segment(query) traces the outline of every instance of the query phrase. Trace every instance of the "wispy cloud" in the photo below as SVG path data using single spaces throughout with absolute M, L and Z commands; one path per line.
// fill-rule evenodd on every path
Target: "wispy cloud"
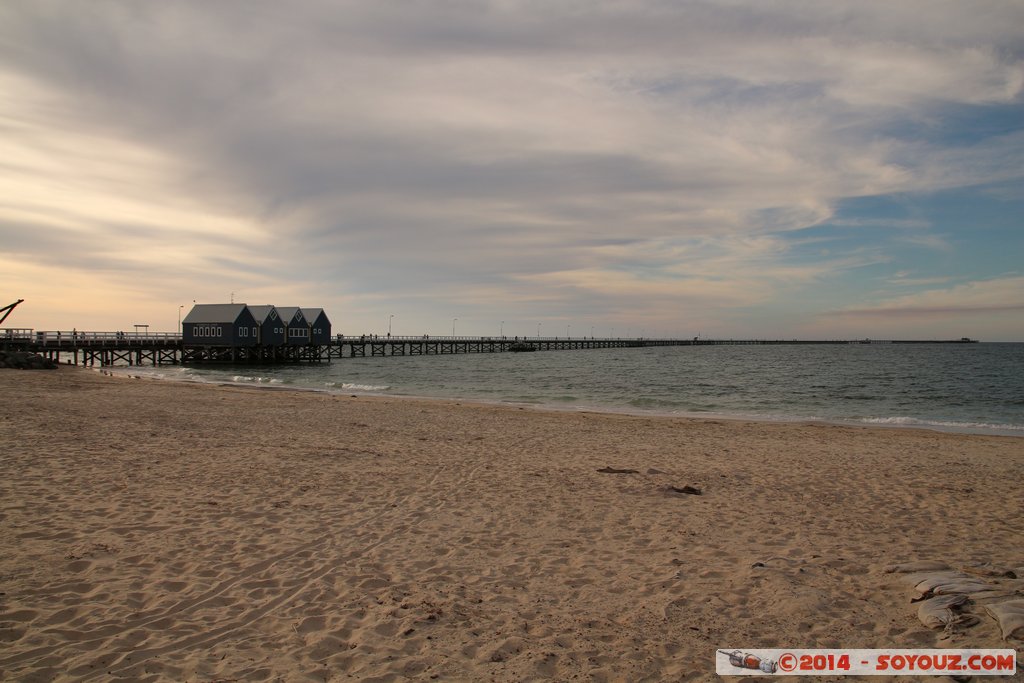
M 978 315 L 996 312 L 1010 312 L 1024 311 L 1024 277 L 1014 276 L 990 280 L 965 283 L 942 289 L 932 289 L 913 294 L 895 297 L 870 306 L 849 308 L 832 312 L 832 315 L 845 316 L 892 317 L 907 316 L 925 316 L 929 317 L 954 315 L 963 316 Z
M 904 287 L 921 287 L 950 284 L 952 279 L 949 277 L 922 277 L 918 278 L 910 277 L 905 273 L 896 273 L 892 278 L 885 281 L 889 284 L 898 285 Z

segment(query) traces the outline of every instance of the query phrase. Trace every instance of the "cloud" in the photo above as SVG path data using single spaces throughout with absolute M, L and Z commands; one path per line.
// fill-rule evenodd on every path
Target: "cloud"
M 983 315 L 994 313 L 1015 313 L 1024 311 L 1024 277 L 1010 276 L 990 280 L 969 282 L 942 289 L 933 289 L 892 298 L 871 306 L 834 311 L 829 315 L 886 318 L 920 317 L 947 318 L 952 315 L 961 316 Z
M 525 318 L 602 309 L 653 316 L 675 304 L 740 308 L 767 302 L 874 260 L 856 249 L 809 264 L 794 257 L 795 232 L 832 220 L 838 202 L 851 197 L 898 192 L 921 192 L 1019 179 L 1024 136 L 1018 129 L 964 144 L 900 135 L 901 128 L 941 119 L 946 108 L 1019 104 L 1022 84 L 1021 6 L 999 2 L 816 3 L 494 2 L 184 2 L 138 5 L 99 1 L 82 13 L 70 2 L 43 0 L 0 7 L 0 86 L 11 95 L 0 108 L 0 234 L 17 256 L 42 268 L 87 270 L 110 288 L 149 286 L 152 294 L 198 282 L 210 293 L 239 287 L 263 295 L 276 287 L 308 298 L 323 297 L 359 312 L 404 299 L 474 309 L 482 318 L 497 300 Z M 947 242 L 924 225 L 908 239 L 942 250 Z M 830 223 L 834 231 L 856 230 L 854 217 Z
M 927 277 L 915 278 L 909 277 L 909 273 L 901 272 L 895 274 L 892 278 L 886 281 L 889 284 L 905 287 L 919 287 L 946 284 L 950 284 L 951 277 Z

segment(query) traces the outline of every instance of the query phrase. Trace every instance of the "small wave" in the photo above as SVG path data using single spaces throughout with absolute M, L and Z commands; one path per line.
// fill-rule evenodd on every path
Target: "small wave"
M 231 378 L 231 381 L 235 383 L 245 383 L 268 384 L 281 384 L 285 382 L 281 379 L 257 376 L 250 376 L 236 375 Z
M 960 431 L 967 431 L 982 430 L 986 431 L 1019 432 L 1024 433 L 1024 425 L 987 423 L 965 422 L 934 420 L 927 420 L 918 418 L 898 416 L 900 417 L 884 417 L 862 418 L 857 421 L 868 424 L 899 426 L 913 426 L 943 428 Z
M 389 385 L 373 385 L 353 383 L 344 383 L 328 382 L 327 386 L 346 390 L 357 391 L 375 392 L 387 390 L 391 388 Z

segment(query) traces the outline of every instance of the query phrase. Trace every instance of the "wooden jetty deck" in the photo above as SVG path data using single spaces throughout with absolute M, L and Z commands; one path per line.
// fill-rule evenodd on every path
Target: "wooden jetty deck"
M 158 365 L 214 362 L 244 364 L 302 362 L 328 362 L 335 359 L 370 357 L 514 352 L 525 347 L 538 351 L 665 347 L 670 346 L 894 344 L 977 343 L 971 339 L 947 340 L 840 340 L 607 338 L 523 337 L 433 336 L 382 337 L 377 335 L 335 336 L 328 344 L 297 346 L 184 346 L 181 335 L 172 333 L 123 332 L 41 331 L 22 328 L 0 329 L 0 347 L 34 352 L 54 361 L 86 366 L 133 365 Z

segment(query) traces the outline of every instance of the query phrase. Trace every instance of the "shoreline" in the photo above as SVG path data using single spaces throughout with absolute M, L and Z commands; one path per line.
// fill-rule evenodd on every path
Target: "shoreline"
M 617 406 L 603 406 L 582 404 L 562 405 L 555 403 L 507 401 L 496 399 L 453 397 L 395 393 L 388 394 L 360 389 L 339 389 L 250 382 L 159 377 L 147 374 L 131 375 L 132 367 L 119 367 L 113 370 L 109 368 L 79 368 L 113 376 L 125 376 L 144 380 L 237 387 L 258 390 L 292 391 L 341 396 L 357 396 L 404 400 L 416 400 L 462 402 L 488 406 L 520 408 L 544 411 L 575 413 L 586 413 L 686 419 L 684 420 L 721 420 L 775 424 L 817 424 L 838 426 L 904 430 L 913 429 L 943 433 L 1024 438 L 1024 427 L 1009 425 L 928 421 L 910 417 L 849 419 L 821 417 L 770 416 L 732 413 L 668 411 Z
M 1014 647 L 1024 652 L 1022 640 L 1004 641 L 980 600 L 970 606 L 978 625 L 943 632 L 921 624 L 909 585 L 887 565 L 933 559 L 957 568 L 1024 572 L 1020 539 L 1024 502 L 1014 493 L 1024 474 L 1020 442 L 1000 437 L 818 424 L 764 423 L 535 410 L 443 400 L 357 397 L 181 382 L 149 382 L 63 370 L 0 372 L 0 392 L 18 399 L 0 404 L 0 457 L 8 474 L 0 482 L 0 669 L 14 679 L 159 681 L 404 680 L 714 680 L 714 652 L 720 648 Z M 985 575 L 998 589 L 1024 594 L 1024 580 Z

